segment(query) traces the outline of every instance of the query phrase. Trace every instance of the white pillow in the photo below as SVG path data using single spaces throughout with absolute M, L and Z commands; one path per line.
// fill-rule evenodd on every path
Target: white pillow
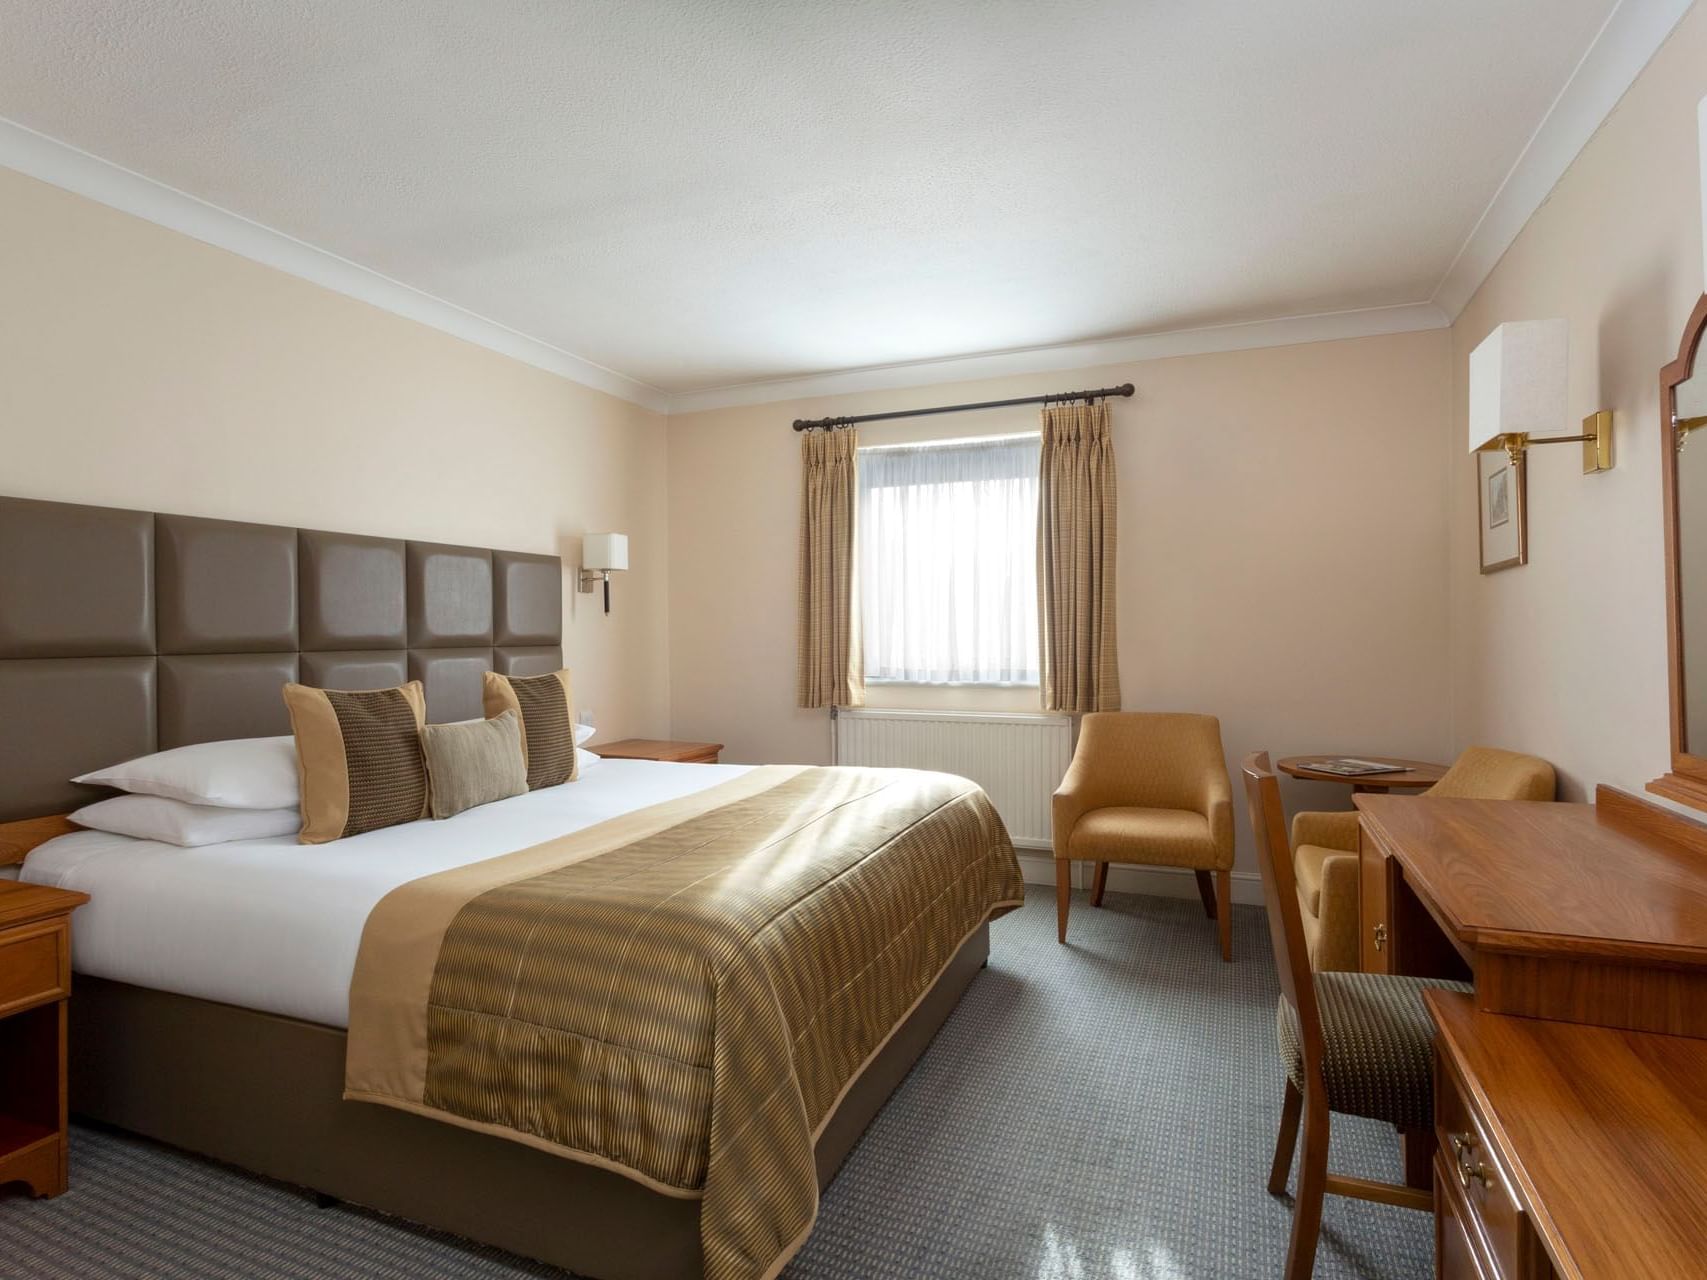
M 185 847 L 298 833 L 302 822 L 297 808 L 251 809 L 197 805 L 161 796 L 129 794 L 111 798 L 84 807 L 69 815 L 72 822 L 96 830 Z
M 297 756 L 292 735 L 193 744 L 165 751 L 75 777 L 73 782 L 112 787 L 135 794 L 160 796 L 199 805 L 262 810 L 296 808 L 300 802 Z
M 596 733 L 595 727 L 589 724 L 577 723 L 574 730 L 574 742 L 578 746 L 590 740 Z
M 602 757 L 584 748 L 577 748 L 577 770 L 578 774 L 602 761 Z

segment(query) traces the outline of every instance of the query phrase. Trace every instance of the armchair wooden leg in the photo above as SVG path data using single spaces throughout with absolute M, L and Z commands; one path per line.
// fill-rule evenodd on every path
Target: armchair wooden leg
M 1217 916 L 1221 954 L 1224 962 L 1231 962 L 1232 956 L 1230 870 L 1216 871 L 1216 886 Z
M 1102 907 L 1109 865 L 1107 862 L 1096 862 L 1095 867 L 1090 902 L 1093 907 Z
M 1056 882 L 1058 929 L 1058 943 L 1066 944 L 1071 888 L 1071 861 L 1067 859 L 1056 859 Z
M 1327 1188 L 1327 1164 L 1329 1141 L 1329 1121 L 1327 1107 L 1320 1103 L 1303 1107 L 1303 1148 L 1300 1162 L 1293 1223 L 1284 1275 L 1286 1280 L 1310 1280 L 1318 1243 L 1324 1196 Z
M 1286 1085 L 1276 1147 L 1268 1185 L 1269 1192 L 1274 1195 L 1284 1194 L 1292 1165 L 1303 1100 L 1301 1092 L 1289 1078 Z
M 1196 870 L 1195 877 L 1206 916 L 1211 919 L 1215 918 L 1216 911 L 1215 902 L 1215 893 L 1210 871 L 1204 870 Z

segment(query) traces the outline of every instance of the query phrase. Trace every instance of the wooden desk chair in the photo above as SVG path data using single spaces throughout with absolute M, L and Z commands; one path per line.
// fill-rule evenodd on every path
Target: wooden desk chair
M 1206 914 L 1218 918 L 1222 960 L 1231 961 L 1230 873 L 1234 854 L 1232 795 L 1216 717 L 1179 713 L 1105 712 L 1084 715 L 1072 764 L 1053 798 L 1053 837 L 1057 879 L 1058 940 L 1065 944 L 1070 903 L 1070 870 L 1073 859 L 1095 863 L 1091 905 L 1101 906 L 1110 862 L 1173 866 L 1194 870 Z
M 1466 984 L 1415 978 L 1351 972 L 1312 973 L 1307 955 L 1299 899 L 1278 788 L 1266 751 L 1247 756 L 1242 767 L 1282 995 L 1277 1014 L 1277 1038 L 1288 1077 L 1269 1187 L 1271 1194 L 1284 1194 L 1302 1118 L 1304 1139 L 1285 1280 L 1307 1280 L 1313 1272 L 1324 1194 L 1329 1193 L 1432 1212 L 1431 1169 L 1433 1151 L 1432 1026 L 1421 995 L 1429 987 L 1469 992 Z M 1330 1174 L 1327 1169 L 1331 1111 L 1391 1122 L 1406 1139 L 1407 1186 Z

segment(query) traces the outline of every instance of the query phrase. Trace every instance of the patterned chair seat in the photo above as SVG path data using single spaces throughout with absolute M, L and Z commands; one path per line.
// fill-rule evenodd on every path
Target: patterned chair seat
M 1354 972 L 1323 972 L 1314 976 L 1324 1040 L 1323 1074 L 1330 1110 L 1385 1121 L 1406 1130 L 1432 1127 L 1432 1026 L 1421 993 L 1431 988 L 1470 993 L 1470 985 L 1451 981 Z M 1304 1089 L 1302 1050 L 1296 1013 L 1283 997 L 1277 1013 L 1277 1034 L 1281 1055 L 1293 1084 Z

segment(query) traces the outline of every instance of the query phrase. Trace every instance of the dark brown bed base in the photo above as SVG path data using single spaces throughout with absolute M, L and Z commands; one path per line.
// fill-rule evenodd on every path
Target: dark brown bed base
M 101 979 L 78 976 L 71 1011 L 71 1107 L 76 1113 L 293 1184 L 548 1262 L 600 1280 L 681 1280 L 702 1275 L 697 1201 L 668 1198 L 612 1173 L 510 1142 L 384 1107 L 341 1100 L 346 1033 L 338 1029 Z M 987 925 L 968 940 L 914 1011 L 858 1077 L 818 1139 L 819 1186 L 825 1186 L 955 1006 L 989 954 Z

